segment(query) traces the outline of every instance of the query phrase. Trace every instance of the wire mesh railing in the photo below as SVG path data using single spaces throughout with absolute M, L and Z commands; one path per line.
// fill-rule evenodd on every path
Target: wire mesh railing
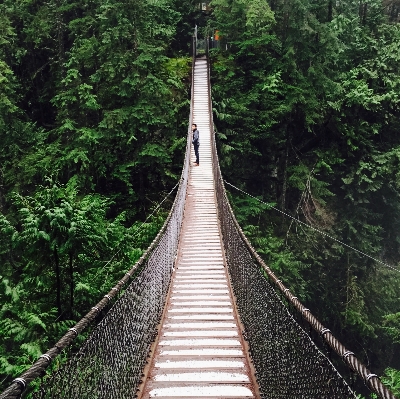
M 26 372 L 13 382 L 9 388 L 0 395 L 0 399 L 19 398 L 28 384 L 35 378 L 43 376 L 47 367 L 55 357 L 68 346 L 124 288 L 135 273 L 135 278 L 97 326 L 75 356 L 70 359 L 54 373 L 45 376 L 39 390 L 33 394 L 33 398 L 69 398 L 73 399 L 98 398 L 121 399 L 134 397 L 142 377 L 142 373 L 151 345 L 157 335 L 157 326 L 162 314 L 175 259 L 184 208 L 189 169 L 190 147 L 190 128 L 192 121 L 192 107 L 191 109 L 185 161 L 178 193 L 171 211 L 163 227 L 147 251 L 138 262 L 99 303 L 52 348 L 45 354 Z M 394 399 L 394 395 L 385 388 L 375 374 L 371 373 L 356 357 L 335 339 L 330 331 L 322 326 L 314 316 L 290 292 L 265 264 L 250 245 L 237 223 L 227 198 L 219 167 L 214 136 L 213 141 L 213 166 L 219 216 L 227 261 L 238 308 L 244 328 L 244 337 L 248 341 L 262 398 L 286 399 L 297 398 L 355 398 L 354 393 L 326 356 L 319 350 L 310 337 L 296 321 L 280 298 L 277 291 L 300 313 L 302 317 L 343 360 L 352 370 L 362 377 L 368 387 L 381 398 Z M 210 103 L 211 128 L 213 130 L 211 96 Z
M 190 161 L 192 112 L 193 108 L 193 76 L 192 79 L 192 94 L 185 159 L 178 191 L 170 213 L 162 228 L 146 252 L 132 268 L 104 297 L 101 301 L 72 328 L 48 351 L 44 354 L 25 372 L 18 378 L 0 395 L 0 399 L 19 399 L 30 383 L 39 376 L 43 378 L 38 390 L 32 394 L 32 398 L 105 399 L 121 399 L 134 397 L 141 380 L 143 371 L 151 346 L 157 334 L 157 326 L 162 315 L 176 256 L 185 203 Z M 69 349 L 77 335 L 94 323 L 98 315 L 125 289 L 124 293 L 108 311 L 105 317 L 94 329 L 78 352 L 56 370 L 46 375 L 46 370 L 52 362 L 60 353 Z M 194 51 L 192 61 L 194 66 L 195 55 Z M 125 288 L 134 275 L 133 281 Z
M 356 374 L 362 378 L 369 389 L 383 399 L 395 399 L 394 395 L 382 384 L 377 376 L 369 371 L 363 364 L 334 337 L 332 333 L 319 322 L 283 284 L 266 265 L 248 241 L 235 218 L 227 197 L 219 165 L 214 134 L 212 136 L 213 144 L 212 155 L 218 212 L 225 251 L 226 259 L 240 317 L 244 327 L 244 338 L 248 341 L 251 355 L 260 389 L 261 397 L 270 399 L 355 398 L 355 394 L 327 357 L 319 349 L 311 338 L 295 319 L 296 314 L 289 311 L 290 307 L 296 310 L 302 320 L 319 335 L 325 344 L 340 356 L 345 364 Z M 212 115 L 211 90 L 209 85 L 210 131 L 214 131 Z M 289 308 L 283 303 L 278 293 L 288 302 Z
M 137 388 L 141 380 L 141 376 L 148 354 L 151 345 L 157 334 L 157 325 L 161 317 L 172 271 L 175 257 L 183 211 L 185 189 L 178 195 L 176 205 L 166 228 L 155 248 L 144 263 L 143 268 L 139 274 L 127 288 L 124 293 L 108 312 L 106 316 L 73 358 L 43 384 L 38 392 L 34 394 L 34 398 L 111 398 L 120 399 L 134 397 Z M 179 197 L 184 197 L 182 202 Z

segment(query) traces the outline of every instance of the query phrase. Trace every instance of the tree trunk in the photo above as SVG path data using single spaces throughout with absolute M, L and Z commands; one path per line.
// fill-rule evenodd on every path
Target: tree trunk
M 289 129 L 290 128 L 286 127 L 286 140 L 284 158 L 283 166 L 282 181 L 282 190 L 280 202 L 280 208 L 282 212 L 285 212 L 286 208 L 286 203 L 287 181 L 287 174 L 288 162 L 289 152 L 290 140 Z M 281 227 L 284 232 L 285 217 L 286 216 L 282 214 L 282 222 Z
M 288 0 L 286 0 L 284 1 L 284 5 L 283 12 L 284 10 L 283 23 L 283 35 L 282 33 L 283 40 L 287 40 L 286 39 L 288 35 L 289 23 L 290 14 Z
M 361 3 L 361 1 L 359 7 L 359 11 L 360 23 L 363 25 L 367 24 L 366 23 L 367 14 L 367 10 L 368 6 L 367 3 Z
M 60 10 L 61 6 L 60 0 L 56 1 L 56 8 L 57 6 L 56 13 L 57 34 L 58 50 L 58 63 L 59 63 L 61 79 L 64 79 L 66 75 L 65 70 L 65 49 L 64 44 L 65 26 L 62 13 Z
M 330 0 L 328 4 L 328 14 L 327 18 L 328 22 L 332 21 L 333 15 L 333 0 Z
M 60 268 L 58 252 L 57 250 L 57 246 L 55 246 L 54 251 L 53 251 L 55 263 L 56 281 L 56 304 L 58 312 L 58 317 L 60 317 L 62 313 L 61 300 L 61 272 Z
M 73 318 L 73 314 L 74 298 L 74 285 L 73 266 L 73 258 L 72 253 L 69 253 L 69 263 L 70 283 L 70 317 Z

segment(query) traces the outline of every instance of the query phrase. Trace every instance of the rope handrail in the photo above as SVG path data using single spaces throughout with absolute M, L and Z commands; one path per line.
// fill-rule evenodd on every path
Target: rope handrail
M 112 300 L 118 296 L 132 277 L 145 266 L 162 240 L 165 236 L 170 225 L 174 214 L 178 212 L 178 219 L 173 221 L 175 230 L 179 230 L 182 221 L 184 201 L 187 184 L 190 159 L 191 141 L 191 128 L 193 108 L 193 77 L 192 75 L 190 111 L 185 157 L 177 194 L 170 211 L 162 227 L 155 238 L 144 253 L 136 263 L 108 293 L 79 321 L 62 336 L 56 344 L 45 353 L 27 370 L 17 378 L 13 380 L 9 387 L 0 394 L 0 399 L 19 399 L 31 382 L 35 379 L 44 375 L 46 370 L 55 358 L 63 351 L 71 345 L 79 334 L 95 321 L 97 315 L 109 305 Z M 169 242 L 165 243 L 173 256 L 174 248 L 169 248 L 171 246 Z M 192 58 L 192 71 L 195 61 L 195 52 Z M 41 393 L 34 395 L 45 395 L 43 388 L 41 388 Z M 149 342 L 147 350 L 151 347 Z M 60 397 L 66 397 L 62 393 Z M 137 380 L 140 381 L 140 374 Z M 58 397 L 56 393 L 53 397 Z
M 357 359 L 354 353 L 349 350 L 337 340 L 329 329 L 322 325 L 309 309 L 304 306 L 290 291 L 265 263 L 248 240 L 237 221 L 227 196 L 223 178 L 221 172 L 218 159 L 215 137 L 215 133 L 212 135 L 212 151 L 214 178 L 217 192 L 217 199 L 224 244 L 227 252 L 229 252 L 228 248 L 233 246 L 232 231 L 224 231 L 224 219 L 229 217 L 252 259 L 256 262 L 258 269 L 262 269 L 277 289 L 286 299 L 299 313 L 301 318 L 308 323 L 317 334 L 322 337 L 323 341 L 339 356 L 348 367 L 361 378 L 369 389 L 383 399 L 396 399 L 392 392 L 384 386 L 376 374 L 371 373 L 363 363 Z M 209 84 L 210 131 L 215 132 L 213 119 L 211 99 L 211 90 Z M 346 383 L 345 386 L 339 389 L 342 396 L 337 397 L 355 397 L 353 393 L 348 388 Z M 263 388 L 263 382 L 260 383 L 262 372 L 255 363 L 256 373 L 260 384 L 261 391 Z M 265 397 L 269 397 L 274 398 L 279 397 L 277 393 L 265 393 Z M 238 298 L 239 315 L 242 317 L 241 307 L 247 307 L 246 303 L 241 305 Z M 235 279 L 230 269 L 231 279 L 235 290 Z M 250 349 L 254 355 L 251 339 L 249 340 Z M 231 262 L 234 263 L 239 255 L 236 252 L 235 257 Z M 231 269 L 229 256 L 227 256 L 228 267 Z M 243 280 L 243 269 L 239 278 Z M 291 396 L 287 393 L 281 397 L 289 397 Z M 293 397 L 299 397 L 297 391 Z M 243 284 L 240 280 L 236 284 Z M 271 386 L 265 389 L 271 390 Z

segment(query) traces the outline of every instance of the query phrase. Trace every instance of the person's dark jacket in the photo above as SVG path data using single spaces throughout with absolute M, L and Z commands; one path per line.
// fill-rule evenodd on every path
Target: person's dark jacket
M 193 138 L 192 142 L 193 144 L 198 146 L 200 144 L 199 139 L 199 132 L 197 129 L 193 131 Z

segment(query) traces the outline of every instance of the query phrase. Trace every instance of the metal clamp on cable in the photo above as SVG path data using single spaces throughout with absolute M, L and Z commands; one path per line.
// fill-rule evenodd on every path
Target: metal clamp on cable
M 368 374 L 366 378 L 366 382 L 368 382 L 370 379 L 375 377 L 376 378 L 380 378 L 375 374 L 370 373 L 372 374 Z
M 112 290 L 118 291 L 118 288 L 114 287 L 113 286 Z
M 49 363 L 53 360 L 52 359 L 48 354 L 44 354 L 40 356 L 39 359 L 42 358 L 46 359 Z
M 298 299 L 296 296 L 292 296 L 291 299 L 291 300 Z
M 303 308 L 301 312 L 302 313 L 308 311 L 309 312 L 311 311 L 307 308 Z
M 67 331 L 73 331 L 77 337 L 78 333 L 79 334 L 76 328 L 71 328 Z
M 26 387 L 27 383 L 25 379 L 21 378 L 17 378 L 12 381 L 20 384 L 23 386 L 23 391 Z
M 106 294 L 105 296 L 104 294 L 104 298 L 107 298 L 110 302 L 111 300 L 112 299 L 110 295 Z
M 323 336 L 325 336 L 323 335 L 329 332 L 331 332 L 328 328 L 324 328 L 320 331 L 320 335 Z
M 286 290 L 285 288 L 283 292 L 285 293 L 290 290 L 288 289 L 290 288 L 286 288 Z
M 352 355 L 354 356 L 354 353 L 350 351 L 346 351 L 342 356 L 343 360 L 344 360 L 348 357 Z
M 99 308 L 95 306 L 96 307 L 92 307 L 92 310 L 96 310 L 98 312 L 101 310 Z

